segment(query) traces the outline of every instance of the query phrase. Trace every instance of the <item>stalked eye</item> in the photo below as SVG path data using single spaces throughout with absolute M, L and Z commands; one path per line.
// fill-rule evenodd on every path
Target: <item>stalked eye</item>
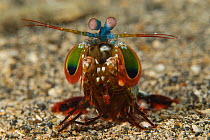
M 109 17 L 107 18 L 105 23 L 107 27 L 111 30 L 112 29 L 116 26 L 117 22 L 115 18 L 113 17 Z
M 92 17 L 89 21 L 88 25 L 91 30 L 99 30 L 101 27 L 101 22 L 97 19 L 93 18 Z

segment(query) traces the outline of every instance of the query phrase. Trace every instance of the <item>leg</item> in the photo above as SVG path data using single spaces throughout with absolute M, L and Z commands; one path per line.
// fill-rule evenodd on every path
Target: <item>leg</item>
M 138 114 L 139 114 L 149 123 L 154 127 L 156 126 L 147 118 L 147 117 L 145 113 L 138 109 L 138 106 L 136 102 L 134 109 L 135 107 L 135 109 L 137 113 Z
M 94 118 L 91 118 L 90 120 L 86 122 L 82 122 L 74 121 L 76 123 L 82 125 L 88 125 L 92 123 L 101 117 L 101 115 L 98 116 Z
M 62 128 L 57 131 L 60 132 L 64 130 L 66 128 L 72 123 L 80 116 L 81 116 L 82 112 L 81 112 L 72 119 L 64 124 Z M 64 123 L 66 121 L 61 121 Z M 63 119 L 66 120 L 66 119 L 67 118 Z
M 140 129 L 144 130 L 145 128 L 139 125 L 133 117 L 133 116 L 128 113 L 126 113 L 123 117 L 122 115 L 122 119 L 126 122 L 128 122 L 132 125 L 135 126 Z
M 70 112 L 69 113 L 67 117 L 66 115 L 66 117 L 59 125 L 65 124 L 64 125 L 60 130 L 57 131 L 60 132 L 66 128 L 72 123 L 75 122 L 76 119 L 81 116 L 84 110 L 89 106 L 89 102 L 88 101 L 84 101 L 84 103 L 82 105 L 75 108 Z M 75 117 L 68 121 L 66 120 L 78 109 L 80 109 L 80 113 L 75 116 Z

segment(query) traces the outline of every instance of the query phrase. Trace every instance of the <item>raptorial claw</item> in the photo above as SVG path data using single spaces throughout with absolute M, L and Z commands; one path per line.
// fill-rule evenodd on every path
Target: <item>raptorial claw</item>
M 72 111 L 75 107 L 79 106 L 80 101 L 83 101 L 81 100 L 85 98 L 83 97 L 73 97 L 68 99 L 67 99 L 61 102 L 59 102 L 55 104 L 54 105 L 52 108 L 52 112 L 57 113 L 61 113 L 66 116 L 68 115 L 68 113 Z M 78 114 L 80 111 L 80 109 L 76 110 L 73 114 L 74 115 Z M 85 111 L 84 113 L 86 113 Z
M 151 95 L 149 99 L 148 98 L 147 103 L 151 105 L 152 108 L 157 109 L 162 109 L 170 107 L 172 103 L 178 103 L 180 102 L 176 99 L 172 99 L 168 97 L 160 95 Z
M 149 104 L 151 108 L 156 109 L 162 109 L 170 107 L 172 103 L 178 103 L 180 102 L 176 99 L 172 99 L 168 97 L 162 95 L 152 94 L 147 93 L 142 91 L 139 91 L 137 97 L 138 100 L 143 100 L 147 102 L 147 104 Z

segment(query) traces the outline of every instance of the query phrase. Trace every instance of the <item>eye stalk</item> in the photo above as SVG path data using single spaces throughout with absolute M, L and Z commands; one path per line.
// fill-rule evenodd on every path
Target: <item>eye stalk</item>
M 116 26 L 117 22 L 115 18 L 113 17 L 108 17 L 106 20 L 105 25 L 104 23 L 104 27 L 108 29 L 109 30 L 111 30 Z
M 101 27 L 101 23 L 98 19 L 92 18 L 91 18 L 88 23 L 89 28 L 92 30 L 99 30 Z

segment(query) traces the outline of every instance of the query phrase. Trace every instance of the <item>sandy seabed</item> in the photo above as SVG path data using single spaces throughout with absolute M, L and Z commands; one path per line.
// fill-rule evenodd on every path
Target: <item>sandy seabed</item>
M 26 1 L 22 0 L 2 0 L 0 3 L 0 11 L 1 15 L 0 20 L 0 139 L 91 139 L 129 139 L 133 140 L 138 139 L 189 139 L 210 140 L 210 38 L 210 7 L 210 0 L 178 0 L 174 1 L 160 0 L 122 0 L 110 1 L 112 0 L 85 1 L 74 0 L 70 1 L 66 0 L 58 1 L 30 0 Z M 87 26 L 88 20 L 93 17 L 100 19 L 103 23 L 108 16 L 114 16 L 119 23 L 112 33 L 164 33 L 176 35 L 181 39 L 177 40 L 171 40 L 152 38 L 126 38 L 121 40 L 135 50 L 141 60 L 143 72 L 139 85 L 140 89 L 153 94 L 159 94 L 178 99 L 181 104 L 173 104 L 170 108 L 154 112 L 148 113 L 149 118 L 158 126 L 150 130 L 140 130 L 127 123 L 117 123 L 100 121 L 96 124 L 88 126 L 72 125 L 68 129 L 61 133 L 56 133 L 56 126 L 63 119 L 62 115 L 52 113 L 51 108 L 54 103 L 75 96 L 84 96 L 80 91 L 80 84 L 72 85 L 68 84 L 63 73 L 63 64 L 66 56 L 72 47 L 89 38 L 40 27 L 20 27 L 29 23 L 19 20 L 23 18 L 36 20 L 59 26 L 86 31 L 90 31 Z

